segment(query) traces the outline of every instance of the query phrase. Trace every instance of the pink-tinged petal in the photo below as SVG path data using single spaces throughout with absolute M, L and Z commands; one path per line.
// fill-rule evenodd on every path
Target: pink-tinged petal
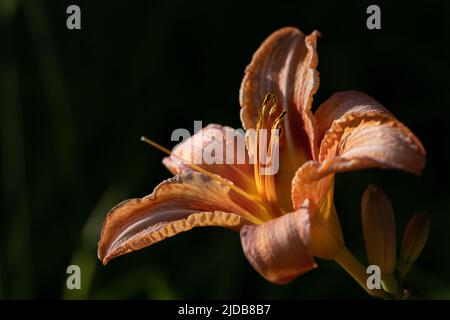
M 172 151 L 173 155 L 163 159 L 163 164 L 175 175 L 191 170 L 187 164 L 195 164 L 211 173 L 216 174 L 226 179 L 231 181 L 240 188 L 250 193 L 256 193 L 256 187 L 253 175 L 253 167 L 250 163 L 245 143 L 244 133 L 225 126 L 210 124 L 204 128 L 176 146 Z
M 295 210 L 301 207 L 306 199 L 310 199 L 317 207 L 322 201 L 334 182 L 334 175 L 328 175 L 331 171 L 322 170 L 321 164 L 317 161 L 309 161 L 298 169 L 292 181 L 291 190 L 291 197 L 294 209 Z
M 313 208 L 308 201 L 305 201 L 303 207 L 296 211 L 267 222 L 261 225 L 246 225 L 241 228 L 241 241 L 244 253 L 251 264 L 262 276 L 273 283 L 284 284 L 289 282 L 300 275 L 316 267 L 313 257 L 308 253 L 309 239 L 309 211 Z
M 285 186 L 289 184 L 296 171 L 303 163 L 309 159 L 318 157 L 318 148 L 315 135 L 315 118 L 310 110 L 312 105 L 313 97 L 319 86 L 319 74 L 316 70 L 318 59 L 316 48 L 316 44 L 319 33 L 315 30 L 311 35 L 306 36 L 296 28 L 286 27 L 275 32 L 268 37 L 254 54 L 251 63 L 247 66 L 240 90 L 241 118 L 244 128 L 255 128 L 260 108 L 266 94 L 273 93 L 278 97 L 278 109 L 285 108 L 286 116 L 282 122 L 283 130 L 279 144 L 279 170 L 275 177 L 275 187 L 278 198 L 278 202 L 286 211 L 293 211 L 289 195 L 285 190 Z
M 320 147 L 319 161 L 310 161 L 304 164 L 296 173 L 292 183 L 291 197 L 295 208 L 301 205 L 304 199 L 310 199 L 317 204 L 322 200 L 333 180 L 334 173 L 376 167 L 386 169 L 399 169 L 416 174 L 420 174 L 425 164 L 425 151 L 421 143 L 408 128 L 394 118 L 391 114 L 372 98 L 360 92 L 353 91 L 335 94 L 319 108 L 316 114 L 319 137 L 323 137 Z
M 315 30 L 311 35 L 306 36 L 296 28 L 286 27 L 271 34 L 262 44 L 253 56 L 251 63 L 247 66 L 240 90 L 241 118 L 244 129 L 255 128 L 258 120 L 258 111 L 266 94 L 270 92 L 277 95 L 279 105 L 288 111 L 284 122 L 285 128 L 286 144 L 297 144 L 296 148 L 301 148 L 308 158 L 316 157 L 317 152 L 314 134 L 315 130 L 314 118 L 311 112 L 312 98 L 319 86 L 319 74 L 316 70 L 318 59 L 316 48 L 316 44 L 319 33 Z
M 334 94 L 322 104 L 320 105 L 315 114 L 317 129 L 318 142 L 320 143 L 324 137 L 326 132 L 330 129 L 334 121 L 342 118 L 345 114 L 350 113 L 362 114 L 367 112 L 383 114 L 393 117 L 381 104 L 367 94 L 354 90 L 352 91 L 339 92 Z
M 236 194 L 225 185 L 198 172 L 190 172 L 181 174 L 158 185 L 152 194 L 140 199 L 133 199 L 125 201 L 113 208 L 108 214 L 104 222 L 98 247 L 98 257 L 105 264 L 113 258 L 148 246 L 152 244 L 197 226 L 220 226 L 239 230 L 242 224 L 258 221 L 257 217 L 249 213 L 249 210 L 255 212 L 259 209 L 256 205 Z
M 354 91 L 335 94 L 321 106 L 317 112 L 317 120 L 320 137 L 324 135 L 320 147 L 319 159 L 323 164 L 334 172 L 345 171 L 374 167 L 400 169 L 416 174 L 420 174 L 425 164 L 425 151 L 419 139 L 404 125 L 372 98 L 360 92 Z M 325 133 L 325 128 L 330 125 L 329 129 Z
M 294 211 L 304 206 L 305 201 L 311 201 L 318 209 L 310 215 L 309 219 L 310 223 L 310 253 L 314 256 L 326 259 L 335 259 L 342 251 L 345 247 L 344 240 L 339 220 L 335 209 L 333 196 L 334 188 L 334 175 L 320 171 L 320 164 L 315 161 L 309 161 L 298 170 L 292 182 L 292 187 L 291 194 Z

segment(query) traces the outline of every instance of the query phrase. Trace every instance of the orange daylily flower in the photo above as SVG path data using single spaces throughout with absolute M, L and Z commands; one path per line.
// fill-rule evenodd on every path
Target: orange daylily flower
M 219 226 L 239 231 L 244 253 L 252 265 L 263 277 L 275 283 L 286 283 L 316 266 L 313 256 L 338 261 L 359 283 L 363 281 L 359 264 L 346 249 L 333 201 L 334 173 L 374 167 L 400 169 L 419 175 L 425 164 L 425 151 L 419 139 L 378 102 L 362 92 L 354 91 L 336 93 L 323 103 L 314 114 L 311 110 L 313 96 L 319 87 L 318 59 L 316 48 L 318 31 L 306 36 L 298 29 L 287 27 L 275 32 L 267 38 L 256 52 L 245 73 L 240 92 L 241 118 L 244 129 L 261 129 L 282 128 L 282 133 L 279 139 L 279 173 L 271 176 L 261 176 L 261 163 L 227 164 L 191 164 L 193 158 L 208 146 L 227 139 L 223 133 L 226 128 L 218 125 L 210 125 L 203 129 L 201 140 L 198 133 L 173 149 L 163 162 L 175 176 L 159 184 L 152 194 L 140 199 L 127 200 L 113 208 L 105 219 L 98 247 L 98 257 L 105 264 L 113 258 L 148 246 L 179 233 L 201 226 Z M 247 150 L 251 153 L 255 146 L 248 140 Z

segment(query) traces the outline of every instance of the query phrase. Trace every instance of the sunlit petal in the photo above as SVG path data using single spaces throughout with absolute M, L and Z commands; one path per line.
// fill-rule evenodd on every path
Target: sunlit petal
M 332 175 L 326 176 L 331 172 L 323 170 L 321 164 L 317 161 L 309 161 L 298 169 L 292 181 L 291 190 L 291 198 L 293 203 L 294 209 L 300 208 L 306 199 L 309 199 L 318 206 L 321 202 L 335 180 Z
M 241 240 L 244 253 L 251 264 L 263 277 L 272 282 L 279 284 L 283 284 L 289 282 L 303 273 L 316 267 L 313 257 L 308 253 L 309 239 L 309 211 L 312 207 L 307 200 L 301 208 L 295 212 L 287 214 L 258 226 L 254 225 L 247 225 L 242 227 L 241 232 Z
M 299 143 L 310 159 L 314 153 L 315 141 L 314 134 L 315 129 L 314 118 L 310 111 L 312 103 L 312 98 L 319 86 L 319 74 L 316 70 L 318 59 L 316 49 L 316 43 L 319 33 L 315 31 L 307 37 L 299 30 L 288 26 L 275 32 L 266 39 L 255 53 L 251 62 L 247 67 L 240 91 L 241 117 L 244 128 L 255 128 L 258 118 L 258 111 L 266 93 L 271 92 L 276 94 L 279 98 L 279 104 L 288 111 L 285 122 L 286 143 Z
M 220 176 L 231 181 L 237 186 L 248 192 L 256 192 L 255 182 L 253 178 L 253 168 L 250 163 L 246 149 L 244 135 L 229 127 L 214 124 L 210 124 L 198 132 L 175 147 L 172 152 L 175 155 L 164 158 L 163 163 L 174 175 L 191 170 L 185 163 L 196 164 L 209 172 Z M 243 135 L 237 138 L 239 133 Z
M 152 194 L 141 199 L 133 199 L 125 201 L 113 208 L 105 219 L 98 248 L 98 256 L 105 264 L 111 259 L 120 255 L 143 248 L 180 232 L 188 230 L 196 226 L 221 226 L 239 229 L 240 224 L 252 222 L 259 222 L 258 218 L 247 210 L 257 210 L 257 206 L 235 194 L 226 186 L 200 173 L 194 172 L 188 172 L 165 181 L 155 188 Z
M 329 159 L 329 162 L 323 165 L 334 171 L 346 171 L 373 167 L 401 169 L 416 174 L 420 174 L 425 164 L 425 151 L 421 143 L 409 129 L 397 120 L 378 103 L 372 98 L 360 92 L 354 91 L 335 94 L 317 110 L 317 121 L 319 129 L 319 134 L 323 136 L 320 148 L 319 160 L 323 162 Z M 325 129 L 328 125 L 332 126 L 325 133 Z
M 409 129 L 397 120 L 377 102 L 372 98 L 360 92 L 353 91 L 335 94 L 320 107 L 316 114 L 319 138 L 323 138 L 320 146 L 319 161 L 310 161 L 304 164 L 296 173 L 292 183 L 292 201 L 298 205 L 307 198 L 312 199 L 315 203 L 319 203 L 328 189 L 332 179 L 329 175 L 334 173 L 374 167 L 400 169 L 417 174 L 420 174 L 425 164 L 425 150 L 420 142 Z
M 355 113 L 360 114 L 368 112 L 389 115 L 393 117 L 380 103 L 365 93 L 354 90 L 335 93 L 322 104 L 318 108 L 314 115 L 316 119 L 317 129 L 317 136 L 320 142 L 324 138 L 326 131 L 331 128 L 333 121 L 340 119 L 347 113 Z
M 339 220 L 335 209 L 333 196 L 334 192 L 334 179 L 333 175 L 329 175 L 324 178 L 315 176 L 317 174 L 316 165 L 320 166 L 319 162 L 311 161 L 300 168 L 292 182 L 292 190 L 291 194 L 293 205 L 296 210 L 302 207 L 305 201 L 310 201 L 319 209 L 309 218 L 310 224 L 310 251 L 314 256 L 326 259 L 333 259 L 344 249 L 344 240 Z

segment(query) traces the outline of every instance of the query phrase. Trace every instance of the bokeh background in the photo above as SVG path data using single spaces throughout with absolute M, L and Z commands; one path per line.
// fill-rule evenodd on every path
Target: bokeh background
M 334 92 L 353 89 L 365 91 L 377 99 L 413 130 L 426 146 L 428 163 L 422 178 L 395 171 L 369 170 L 338 175 L 336 181 L 336 203 L 348 246 L 364 262 L 364 245 L 361 231 L 360 200 L 366 185 L 373 183 L 383 188 L 390 197 L 397 215 L 398 239 L 412 214 L 425 209 L 431 218 L 431 231 L 428 243 L 408 278 L 413 288 L 413 298 L 450 298 L 450 191 L 449 77 L 450 1 L 389 2 L 345 1 L 125 1 L 0 0 L 0 134 L 1 138 L 0 298 L 76 298 L 85 299 L 118 298 L 367 298 L 362 289 L 334 262 L 319 260 L 319 268 L 284 286 L 273 285 L 260 277 L 245 259 L 237 234 L 223 229 L 203 228 L 169 239 L 150 248 L 114 260 L 104 268 L 96 258 L 96 247 L 103 218 L 110 208 L 124 199 L 147 195 L 162 180 L 170 176 L 160 162 L 164 155 L 140 142 L 139 137 L 144 134 L 171 148 L 170 133 L 179 127 L 193 130 L 193 120 L 240 127 L 238 92 L 244 69 L 254 51 L 269 33 L 282 26 L 293 25 L 308 33 L 316 29 L 323 33 L 318 45 L 321 86 L 315 97 L 315 108 Z M 66 267 L 75 263 L 82 268 L 82 290 L 65 291 Z M 66 27 L 66 9 L 69 4 L 79 4 L 82 14 L 82 30 L 70 32 Z M 379 4 L 382 12 L 382 30 L 371 31 L 366 28 L 366 7 L 373 3 Z

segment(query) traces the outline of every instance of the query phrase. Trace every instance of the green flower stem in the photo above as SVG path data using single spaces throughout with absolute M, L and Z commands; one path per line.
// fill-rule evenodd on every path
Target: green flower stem
M 383 290 L 375 289 L 369 289 L 366 284 L 367 279 L 367 275 L 366 270 L 362 264 L 349 252 L 347 248 L 345 248 L 335 257 L 335 261 L 345 270 L 352 276 L 355 281 L 359 283 L 362 288 L 371 296 L 379 298 L 388 299 L 389 297 Z

